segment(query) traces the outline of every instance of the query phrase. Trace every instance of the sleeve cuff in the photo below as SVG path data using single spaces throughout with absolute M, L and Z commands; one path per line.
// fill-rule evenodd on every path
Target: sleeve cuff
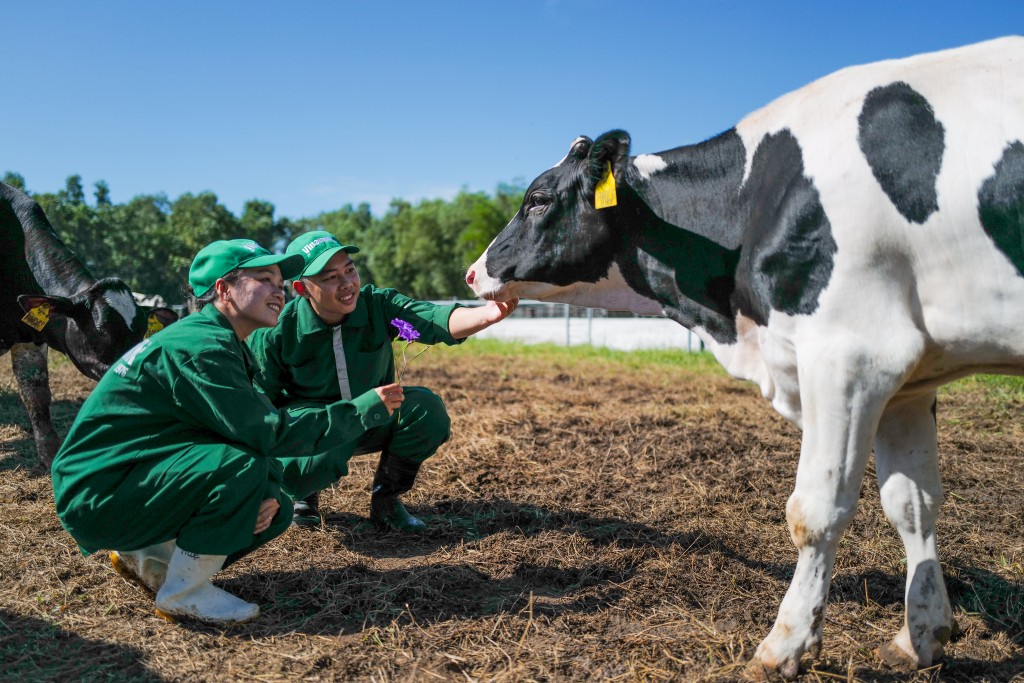
M 384 425 L 390 421 L 390 415 L 375 390 L 370 390 L 359 396 L 352 399 L 352 403 L 355 407 L 360 420 L 364 428 L 368 430 L 372 428 Z
M 449 330 L 449 320 L 452 314 L 456 309 L 465 307 L 462 304 L 454 303 L 448 306 L 441 307 L 438 312 L 438 316 L 440 325 L 445 331 L 446 339 L 443 340 L 445 344 L 452 346 L 462 344 L 468 337 L 457 339 L 452 336 Z

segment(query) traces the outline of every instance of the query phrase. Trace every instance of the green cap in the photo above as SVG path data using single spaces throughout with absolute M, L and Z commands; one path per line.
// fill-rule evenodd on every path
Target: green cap
M 208 291 L 218 279 L 237 268 L 254 268 L 272 265 L 279 265 L 283 279 L 292 279 L 298 275 L 304 265 L 302 259 L 290 254 L 273 254 L 250 239 L 217 240 L 199 251 L 190 268 L 188 280 L 196 297 L 200 297 Z
M 299 276 L 310 276 L 318 274 L 335 254 L 341 251 L 351 254 L 359 252 L 359 248 L 351 245 L 342 245 L 334 235 L 325 231 L 312 231 L 295 238 L 287 247 L 286 254 L 303 256 L 305 266 Z

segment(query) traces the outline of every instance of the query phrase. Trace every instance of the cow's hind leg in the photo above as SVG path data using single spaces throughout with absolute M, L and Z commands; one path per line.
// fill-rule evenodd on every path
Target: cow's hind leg
M 20 395 L 29 416 L 40 462 L 44 467 L 49 468 L 60 445 L 60 441 L 52 425 L 50 409 L 51 401 L 47 363 L 46 346 L 39 346 L 29 343 L 22 343 L 11 346 L 12 367 L 18 386 Z
M 810 344 L 805 344 L 798 359 L 803 433 L 800 457 L 794 490 L 787 504 L 786 512 L 790 535 L 799 553 L 795 572 L 771 632 L 757 648 L 749 670 L 756 677 L 775 672 L 790 680 L 797 676 L 802 655 L 809 652 L 815 658 L 820 652 L 826 605 L 839 539 L 855 515 L 863 474 L 870 455 L 871 441 L 886 403 L 902 383 L 920 345 L 907 342 L 905 359 L 892 354 L 887 359 L 889 371 L 872 350 L 870 341 L 850 337 L 836 340 L 819 334 Z
M 917 668 L 930 666 L 944 654 L 944 648 L 955 628 L 938 557 L 935 529 L 935 522 L 943 497 L 939 471 L 936 426 L 934 412 L 935 396 L 933 392 L 927 395 L 891 404 L 882 416 L 875 442 L 875 454 L 881 500 L 885 513 L 902 538 L 907 554 L 906 612 L 904 625 L 893 641 L 879 649 L 879 654 L 885 662 L 893 666 Z

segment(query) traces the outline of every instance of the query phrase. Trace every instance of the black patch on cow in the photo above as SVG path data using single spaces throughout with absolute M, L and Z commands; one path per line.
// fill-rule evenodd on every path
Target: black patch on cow
M 737 336 L 730 301 L 733 292 L 743 226 L 736 214 L 737 200 L 742 182 L 746 156 L 744 143 L 733 128 L 705 142 L 656 153 L 666 166 L 644 179 L 632 163 L 627 177 L 628 186 L 620 188 L 620 207 L 605 213 L 616 222 L 611 232 L 622 236 L 623 247 L 615 259 L 628 285 L 642 295 L 662 303 L 667 316 L 689 328 L 702 327 L 720 343 L 733 343 Z
M 1007 146 L 995 168 L 995 173 L 984 181 L 978 195 L 978 208 L 979 218 L 985 231 L 996 245 L 1014 265 L 1019 275 L 1024 276 L 1024 143 L 1016 141 Z
M 667 316 L 687 327 L 704 327 L 718 342 L 731 343 L 736 339 L 735 321 L 730 306 L 730 297 L 733 291 L 734 276 L 739 258 L 739 250 L 726 248 L 710 239 L 685 228 L 668 223 L 656 215 L 648 203 L 627 186 L 620 189 L 620 207 L 616 213 L 613 231 L 623 236 L 624 247 L 615 259 L 627 284 L 640 294 L 662 303 Z
M 657 216 L 668 223 L 700 235 L 730 249 L 739 248 L 743 233 L 743 226 L 735 217 L 736 202 L 743 180 L 746 157 L 745 145 L 734 128 L 700 144 L 676 148 L 656 155 L 666 163 L 666 167 L 645 179 L 636 172 L 631 177 L 631 182 Z
M 785 130 L 763 138 L 754 154 L 748 179 L 740 194 L 740 204 L 745 207 L 747 229 L 743 239 L 742 253 L 737 272 L 733 306 L 761 325 L 767 325 L 769 311 L 774 310 L 792 315 L 813 313 L 817 309 L 819 296 L 829 282 L 837 249 L 829 222 L 814 184 L 805 175 L 800 145 L 790 131 Z
M 899 212 L 910 222 L 923 223 L 938 209 L 936 179 L 940 170 L 944 151 L 944 128 L 936 118 L 932 107 L 922 95 L 902 81 L 871 90 L 866 97 L 858 119 L 859 129 L 858 141 L 876 179 Z

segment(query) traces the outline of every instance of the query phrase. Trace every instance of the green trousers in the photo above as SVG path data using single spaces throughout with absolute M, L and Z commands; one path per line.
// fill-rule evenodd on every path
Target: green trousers
M 93 497 L 91 504 L 67 510 L 62 520 L 86 554 L 102 549 L 129 551 L 175 539 L 182 550 L 205 555 L 227 555 L 229 563 L 270 541 L 288 528 L 292 515 L 292 500 L 280 490 L 281 466 L 275 459 L 266 457 L 236 443 L 192 443 L 137 462 L 125 468 L 116 488 Z M 269 498 L 277 499 L 281 507 L 268 529 L 257 535 L 253 534 L 261 502 Z
M 354 455 L 382 451 L 396 458 L 417 462 L 422 462 L 437 452 L 440 446 L 450 438 L 450 419 L 441 398 L 425 387 L 404 386 L 404 401 L 400 410 L 393 414 L 387 424 L 367 431 L 360 439 L 309 457 L 279 459 L 283 469 L 282 490 L 296 500 L 302 499 L 333 484 L 348 473 L 348 462 Z M 288 409 L 301 408 L 303 404 L 295 404 Z M 305 404 L 315 408 L 323 404 Z

